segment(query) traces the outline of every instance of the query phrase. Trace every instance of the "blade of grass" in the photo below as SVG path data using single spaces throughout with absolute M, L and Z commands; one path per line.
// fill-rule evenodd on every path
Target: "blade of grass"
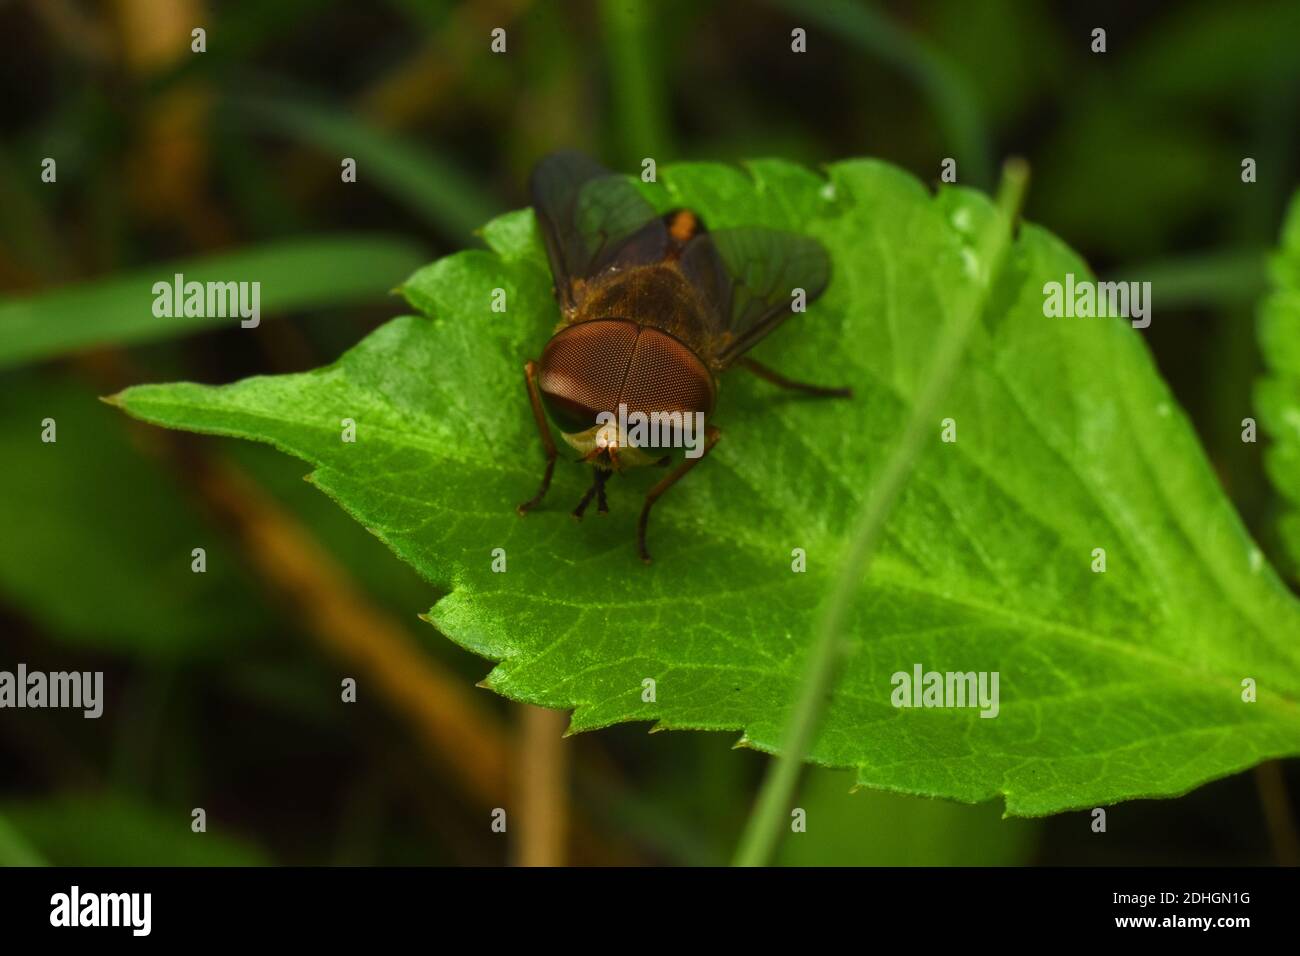
M 437 153 L 418 147 L 402 137 L 383 131 L 349 113 L 302 99 L 261 97 L 232 99 L 230 106 L 254 124 L 334 154 L 335 177 L 344 156 L 357 160 L 357 178 L 373 184 L 407 206 L 439 232 L 462 243 L 471 239 L 478 227 L 505 210 L 476 181 Z
M 1262 249 L 1252 249 L 1208 252 L 1170 259 L 1165 259 L 1117 269 L 1111 279 L 1152 282 L 1152 298 L 1162 309 L 1189 306 L 1217 306 L 1255 303 L 1266 291 L 1268 252 Z
M 0 369 L 106 344 L 123 345 L 172 338 L 215 326 L 237 326 L 238 318 L 207 316 L 155 317 L 153 283 L 172 282 L 177 272 L 187 281 L 259 281 L 261 315 L 380 300 L 395 284 L 428 259 L 420 245 L 407 239 L 378 235 L 337 234 L 278 241 L 223 254 L 163 263 L 120 276 L 60 287 L 36 295 L 0 301 Z
M 1011 246 L 1014 224 L 1022 204 L 1028 178 L 1027 164 L 1017 159 L 1005 164 L 996 202 L 999 213 L 981 235 L 977 257 L 985 270 L 983 283 L 973 286 L 941 337 L 938 349 L 902 434 L 874 483 L 855 522 L 836 582 L 820 615 L 801 688 L 785 730 L 780 755 L 771 762 L 734 859 L 735 866 L 760 866 L 770 861 L 787 815 L 803 763 L 836 679 L 846 642 L 843 637 L 845 619 L 869 569 L 886 521 L 936 420 L 941 403 L 960 367 L 970 333 L 977 324 Z
M 874 57 L 897 68 L 915 83 L 929 102 L 952 150 L 970 176 L 963 175 L 963 181 L 984 188 L 991 184 L 992 151 L 982 112 L 959 68 L 941 53 L 872 7 L 843 0 L 770 0 L 775 4 L 819 24 Z

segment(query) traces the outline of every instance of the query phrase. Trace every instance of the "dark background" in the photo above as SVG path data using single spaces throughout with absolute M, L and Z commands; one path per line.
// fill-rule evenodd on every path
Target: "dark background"
M 1260 362 L 1252 321 L 1286 202 L 1300 181 L 1300 3 L 782 2 L 366 2 L 146 0 L 0 2 L 0 286 L 7 301 L 79 281 L 111 304 L 111 277 L 141 269 L 167 279 L 171 263 L 296 237 L 384 235 L 400 250 L 386 272 L 357 253 L 353 268 L 299 272 L 316 296 L 266 315 L 255 338 L 232 327 L 164 340 L 112 342 L 0 370 L 0 668 L 104 669 L 109 701 L 99 722 L 64 711 L 0 711 L 0 863 L 499 863 L 526 858 L 527 850 L 488 827 L 493 806 L 519 806 L 525 780 L 556 757 L 528 742 L 556 724 L 471 686 L 489 669 L 415 619 L 438 595 L 302 480 L 304 466 L 267 449 L 144 429 L 94 399 L 132 383 L 181 379 L 214 382 L 323 365 L 403 307 L 384 296 L 415 265 L 478 241 L 472 231 L 492 215 L 524 205 L 527 171 L 547 150 L 576 146 L 627 172 L 651 155 L 660 163 L 776 155 L 813 164 L 851 156 L 878 156 L 934 183 L 944 157 L 956 158 L 960 183 L 991 189 L 1001 157 L 1023 154 L 1034 170 L 1026 212 L 1081 252 L 1100 275 L 1153 280 L 1158 314 L 1145 336 L 1234 502 L 1270 558 L 1296 582 L 1272 531 L 1278 508 L 1254 446 L 1239 439 Z M 1177 801 L 1137 801 L 1110 809 L 1107 834 L 1092 834 L 1087 812 L 1038 821 L 1001 821 L 999 809 L 858 792 L 846 773 L 812 772 L 801 797 L 811 828 L 782 847 L 783 863 L 1294 863 L 1297 774 L 1294 761 L 1212 783 Z M 626 725 L 564 742 L 570 788 L 563 805 L 525 811 L 569 819 L 569 838 L 553 862 L 724 863 L 744 823 L 765 757 L 731 749 L 732 735 L 646 732 Z M 60 422 L 57 447 L 36 441 L 44 416 Z M 339 703 L 339 680 L 359 677 L 359 702 Z M 190 574 L 190 547 L 207 546 L 209 572 Z M 50 320 L 94 324 L 97 309 L 69 310 Z M 358 183 L 340 183 L 340 157 L 357 158 Z M 208 833 L 190 833 L 191 808 L 207 810 Z M 790 53 L 792 28 L 807 29 L 807 54 Z M 38 178 L 45 156 L 58 158 L 57 184 Z M 507 53 L 488 51 L 492 28 L 507 30 Z M 1258 183 L 1240 182 L 1245 156 L 1258 160 Z M 206 28 L 207 52 L 190 52 L 193 27 Z M 1096 26 L 1107 29 L 1107 53 L 1089 51 Z

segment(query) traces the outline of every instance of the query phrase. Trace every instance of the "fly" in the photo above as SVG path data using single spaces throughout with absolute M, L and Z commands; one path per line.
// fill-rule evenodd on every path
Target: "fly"
M 606 484 L 611 475 L 639 465 L 669 466 L 675 449 L 687 447 L 686 457 L 648 491 L 638 520 L 637 547 L 642 561 L 651 562 L 645 538 L 651 506 L 715 447 L 722 432 L 709 421 L 716 405 L 719 375 L 736 365 L 776 385 L 817 397 L 852 397 L 850 388 L 829 388 L 793 381 L 745 354 L 793 313 L 798 300 L 810 303 L 822 294 L 830 278 L 830 260 L 822 244 L 803 235 L 760 227 L 709 231 L 693 211 L 681 208 L 660 216 L 626 178 L 613 174 L 580 153 L 562 152 L 543 158 L 531 176 L 531 196 L 551 268 L 562 319 L 538 360 L 525 363 L 525 374 L 532 410 L 545 453 L 545 471 L 537 495 L 516 508 L 522 516 L 542 502 L 552 480 L 557 453 L 547 418 L 593 470 L 592 484 L 571 513 L 580 519 L 594 498 L 599 514 L 607 513 Z

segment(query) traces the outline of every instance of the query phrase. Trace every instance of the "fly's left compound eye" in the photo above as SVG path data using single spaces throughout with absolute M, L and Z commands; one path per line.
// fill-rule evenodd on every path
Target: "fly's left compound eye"
M 622 399 L 627 405 L 629 413 L 640 412 L 648 417 L 656 414 L 674 416 L 699 416 L 699 423 L 711 416 L 716 398 L 714 381 L 708 369 L 689 348 L 668 334 L 654 328 L 642 328 L 622 389 Z M 675 434 L 671 445 L 657 447 L 678 447 L 683 436 Z

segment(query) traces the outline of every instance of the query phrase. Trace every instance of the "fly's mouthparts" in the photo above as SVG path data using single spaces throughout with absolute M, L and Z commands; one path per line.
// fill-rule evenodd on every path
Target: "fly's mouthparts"
M 598 428 L 595 437 L 595 447 L 616 452 L 620 447 L 641 448 L 685 448 L 687 457 L 699 457 L 703 446 L 706 416 L 701 411 L 651 411 L 629 410 L 626 403 L 620 403 L 616 411 L 601 411 L 596 417 Z

